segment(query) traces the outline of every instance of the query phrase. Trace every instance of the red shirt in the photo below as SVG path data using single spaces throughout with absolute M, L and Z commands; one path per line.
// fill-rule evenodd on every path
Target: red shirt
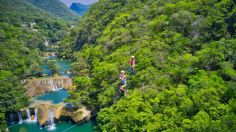
M 131 59 L 130 62 L 131 65 L 135 65 L 135 59 Z

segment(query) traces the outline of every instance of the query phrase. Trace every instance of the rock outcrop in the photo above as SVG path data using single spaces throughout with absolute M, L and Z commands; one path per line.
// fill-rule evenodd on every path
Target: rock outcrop
M 38 109 L 38 121 L 40 125 L 45 125 L 47 123 L 48 117 L 50 111 L 53 111 L 54 115 L 52 116 L 58 120 L 59 120 L 61 116 L 68 117 L 70 118 L 76 123 L 80 122 L 82 120 L 89 120 L 91 116 L 91 111 L 89 111 L 86 107 L 78 108 L 64 108 L 65 104 L 54 105 L 52 104 L 41 104 L 35 107 Z
M 64 116 L 69 117 L 76 123 L 82 120 L 89 120 L 91 116 L 91 111 L 90 111 L 85 107 L 83 107 L 79 109 L 63 109 L 65 108 L 61 109 L 61 111 L 60 116 Z
M 72 82 L 71 78 L 65 77 L 51 77 L 53 78 L 36 79 L 27 79 L 22 81 L 22 82 L 27 90 L 26 94 L 30 97 L 36 96 L 41 94 L 44 93 L 57 90 L 57 89 L 62 88 L 69 89 L 73 88 Z
M 47 112 L 48 114 L 49 106 L 45 104 L 38 106 L 38 121 L 40 125 L 43 125 L 47 120 L 48 116 Z

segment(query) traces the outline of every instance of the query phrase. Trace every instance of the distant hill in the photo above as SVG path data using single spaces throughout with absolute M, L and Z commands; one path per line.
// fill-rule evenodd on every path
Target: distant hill
M 33 5 L 39 8 L 56 16 L 66 20 L 76 20 L 80 17 L 77 14 L 72 11 L 63 3 L 58 0 L 25 0 L 27 1 Z
M 72 10 L 81 16 L 83 16 L 88 10 L 91 6 L 92 5 L 85 5 L 78 3 L 72 3 L 72 5 L 70 7 L 71 11 Z
M 33 6 L 29 3 L 24 0 L 0 0 L 0 22 L 5 22 L 18 23 L 25 22 L 34 21 L 37 19 L 43 19 L 48 18 L 52 19 L 55 17 L 53 17 L 49 14 Z
M 27 28 L 31 30 L 38 31 L 40 32 L 43 40 L 43 35 L 47 37 L 47 38 L 50 43 L 54 43 L 60 40 L 65 32 L 64 29 L 66 27 L 66 23 L 64 20 L 46 12 L 41 9 L 34 6 L 28 2 L 24 0 L 0 0 L 0 23 L 7 23 L 11 25 L 13 25 L 17 27 Z M 1 32 L 0 35 L 1 37 Z

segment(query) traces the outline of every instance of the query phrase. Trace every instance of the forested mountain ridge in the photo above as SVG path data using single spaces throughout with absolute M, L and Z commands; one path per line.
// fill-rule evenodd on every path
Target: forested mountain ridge
M 72 5 L 70 7 L 71 10 L 75 12 L 81 16 L 82 16 L 88 11 L 91 6 L 92 5 L 85 5 L 78 3 L 72 3 Z
M 73 67 L 75 90 L 71 92 L 71 97 L 66 101 L 76 104 L 82 100 L 83 104 L 98 112 L 97 123 L 97 131 L 206 131 L 234 131 L 236 128 L 236 98 L 236 62 L 235 15 L 236 13 L 235 2 L 230 0 L 194 0 L 190 1 L 186 0 L 171 0 L 167 1 L 157 0 L 102 0 L 92 6 L 87 14 L 82 18 L 78 27 L 72 30 L 71 35 L 66 37 L 63 41 L 60 49 L 70 46 L 63 54 L 72 54 L 76 61 Z M 117 76 L 120 70 L 126 70 L 129 66 L 128 62 L 131 55 L 135 55 L 137 62 L 136 68 L 137 72 L 135 75 L 127 74 L 128 80 L 127 80 L 129 92 L 124 96 L 120 95 L 119 99 L 114 101 L 114 95 L 119 95 L 119 80 Z M 106 88 L 94 95 L 89 95 L 89 93 Z M 77 37 L 76 41 L 73 37 Z
M 66 20 L 74 20 L 74 21 L 78 19 L 80 17 L 73 12 L 64 4 L 58 0 L 25 0 L 27 1 L 35 6 L 39 8 L 56 16 Z
M 49 18 L 54 19 L 56 18 L 52 16 L 41 10 L 40 10 L 24 0 L 13 0 L 9 1 L 1 0 L 0 3 L 1 3 L 0 5 L 1 13 L 0 11 L 1 19 L 0 17 L 1 22 L 10 22 L 13 24 L 20 24 L 18 25 L 22 24 L 18 22 L 25 22 L 33 21 L 37 19 L 42 19 Z
M 63 20 L 51 15 L 44 11 L 40 9 L 35 7 L 29 3 L 24 0 L 14 0 L 8 1 L 0 0 L 0 7 L 1 11 L 0 13 L 1 19 L 0 17 L 0 22 L 8 23 L 18 27 L 21 26 L 33 28 L 37 30 L 47 37 L 49 41 L 50 42 L 54 43 L 60 39 L 62 38 L 66 31 L 64 30 L 67 25 L 66 24 Z

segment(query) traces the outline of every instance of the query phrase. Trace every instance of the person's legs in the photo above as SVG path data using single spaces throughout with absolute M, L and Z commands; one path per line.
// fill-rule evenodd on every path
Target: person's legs
M 125 95 L 127 91 L 126 89 L 126 85 L 123 85 L 122 88 Z
M 120 86 L 120 90 L 121 94 L 123 92 L 125 92 L 125 85 L 121 85 L 123 86 Z
M 134 75 L 135 73 L 135 65 L 133 65 L 131 66 L 132 72 Z
M 124 86 L 124 94 L 126 94 L 128 90 L 127 89 L 126 90 Z
M 132 72 L 132 67 L 130 66 L 129 68 L 128 66 L 127 73 Z
M 121 94 L 123 90 L 122 86 L 121 85 L 119 90 L 120 92 Z

